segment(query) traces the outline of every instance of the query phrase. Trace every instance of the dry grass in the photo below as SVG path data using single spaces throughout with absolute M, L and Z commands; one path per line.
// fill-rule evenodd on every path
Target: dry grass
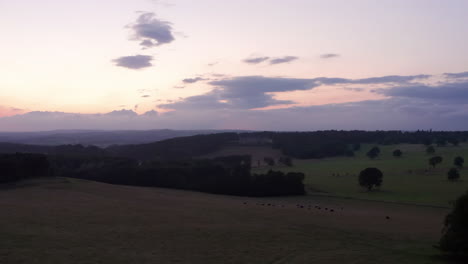
M 70 179 L 56 179 L 31 182 L 21 186 L 0 189 L 0 263 L 231 263 L 377 263 L 438 263 L 438 259 L 430 257 L 437 252 L 431 247 L 438 239 L 443 218 L 448 210 L 434 208 L 327 198 L 312 196 L 264 199 L 221 196 L 174 190 L 120 186 Z M 314 209 L 315 205 L 334 209 L 335 212 Z M 306 208 L 296 208 L 298 202 Z M 262 203 L 276 206 L 261 206 Z M 306 209 L 310 203 L 312 209 Z M 384 219 L 388 215 L 390 220 Z

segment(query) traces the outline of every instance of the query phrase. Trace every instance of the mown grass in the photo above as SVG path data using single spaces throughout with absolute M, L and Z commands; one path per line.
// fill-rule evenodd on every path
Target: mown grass
M 454 166 L 453 161 L 456 156 L 462 156 L 468 161 L 468 145 L 437 147 L 434 155 L 428 155 L 425 151 L 426 147 L 422 145 L 401 144 L 388 146 L 378 146 L 381 150 L 380 156 L 372 161 L 366 155 L 367 151 L 375 145 L 363 145 L 360 151 L 356 152 L 355 157 L 341 157 L 321 159 L 301 160 L 294 160 L 294 166 L 289 168 L 281 166 L 271 168 L 286 171 L 300 171 L 306 174 L 305 183 L 309 189 L 333 195 L 344 197 L 375 200 L 381 201 L 402 202 L 432 205 L 437 206 L 447 206 L 468 189 L 468 169 L 462 169 L 460 181 L 450 182 L 447 178 L 447 171 Z M 368 167 L 377 167 L 384 173 L 383 185 L 377 191 L 367 192 L 358 185 L 358 172 Z M 444 161 L 434 169 L 428 163 L 428 159 L 435 155 L 442 156 Z M 403 157 L 395 158 L 392 154 L 395 149 L 403 150 Z M 262 168 L 254 171 L 261 172 L 268 168 Z

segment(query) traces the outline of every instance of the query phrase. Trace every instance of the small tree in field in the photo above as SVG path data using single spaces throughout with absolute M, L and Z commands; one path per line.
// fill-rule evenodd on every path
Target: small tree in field
M 403 154 L 401 150 L 398 149 L 393 151 L 393 156 L 398 158 L 402 156 L 402 154 Z
M 360 172 L 359 177 L 359 185 L 368 189 L 368 191 L 371 191 L 374 186 L 379 187 L 377 186 L 381 186 L 382 182 L 383 174 L 379 169 L 375 168 L 367 168 Z
M 458 167 L 458 168 L 462 168 L 464 163 L 464 158 L 459 156 L 455 158 L 454 161 L 454 165 Z
M 434 154 L 435 152 L 435 148 L 432 146 L 428 146 L 426 149 L 426 153 L 429 154 Z
M 438 163 L 439 164 L 443 161 L 442 157 L 438 156 L 436 156 L 429 159 L 429 163 L 434 169 Z
M 458 169 L 454 168 L 453 168 L 449 170 L 447 176 L 448 176 L 448 180 L 453 181 L 459 180 L 460 176 Z
M 368 151 L 366 155 L 370 158 L 373 159 L 375 159 L 380 153 L 380 149 L 376 146 L 374 147 Z
M 468 191 L 456 201 L 454 208 L 451 213 L 446 216 L 443 233 L 443 235 L 439 243 L 439 247 L 442 251 L 450 254 L 462 260 L 468 261 Z

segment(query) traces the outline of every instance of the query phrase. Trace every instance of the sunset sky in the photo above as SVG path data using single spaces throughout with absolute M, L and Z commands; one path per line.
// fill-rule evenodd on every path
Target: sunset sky
M 63 129 L 247 129 L 258 130 L 391 129 L 410 130 L 419 129 L 468 130 L 468 119 L 468 1 L 462 0 L 252 0 L 223 1 L 219 0 L 83 0 L 79 1 L 55 0 L 0 0 L 0 131 L 29 131 Z

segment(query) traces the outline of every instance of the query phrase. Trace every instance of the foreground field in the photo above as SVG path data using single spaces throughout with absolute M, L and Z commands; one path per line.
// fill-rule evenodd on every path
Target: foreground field
M 461 178 L 458 182 L 451 182 L 447 180 L 448 169 L 453 167 L 453 159 L 457 156 L 463 156 L 468 163 L 468 145 L 440 147 L 436 147 L 435 155 L 442 156 L 444 160 L 434 169 L 428 165 L 428 159 L 433 156 L 426 154 L 424 145 L 402 145 L 380 146 L 381 156 L 374 160 L 369 159 L 365 154 L 374 145 L 364 145 L 361 150 L 357 152 L 355 157 L 343 157 L 308 160 L 294 160 L 294 167 L 288 168 L 280 165 L 272 168 L 285 171 L 300 171 L 306 174 L 305 184 L 309 187 L 309 194 L 314 192 L 335 196 L 373 200 L 422 204 L 448 207 L 459 196 L 468 190 L 468 169 L 460 170 Z M 358 186 L 358 173 L 366 167 L 376 167 L 383 171 L 384 175 L 382 187 L 378 191 L 368 192 Z M 399 158 L 392 157 L 392 152 L 396 149 L 403 150 L 403 156 Z M 261 168 L 256 171 L 263 171 L 270 168 Z
M 120 186 L 62 178 L 29 182 L 0 187 L 0 263 L 239 263 L 377 263 L 443 263 L 434 255 L 438 253 L 432 246 L 439 240 L 443 219 L 448 209 L 311 196 L 263 199 L 220 196 L 174 190 Z M 321 211 L 314 207 L 320 205 Z

